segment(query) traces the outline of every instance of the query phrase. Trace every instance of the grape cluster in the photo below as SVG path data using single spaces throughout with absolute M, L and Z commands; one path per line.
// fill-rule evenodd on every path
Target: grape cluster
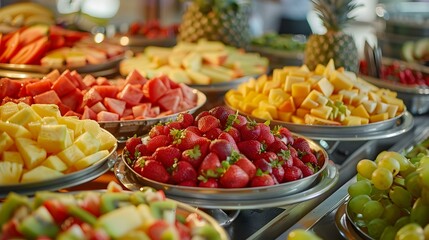
M 361 159 L 357 165 L 357 181 L 349 186 L 348 191 L 350 198 L 347 206 L 348 213 L 351 217 L 356 225 L 374 239 L 408 239 L 412 240 L 417 239 L 429 239 L 429 151 L 425 148 L 420 148 L 417 153 L 414 147 L 413 152 L 413 156 L 407 155 L 403 155 L 397 152 L 389 151 L 384 151 L 379 154 L 374 161 L 367 159 Z

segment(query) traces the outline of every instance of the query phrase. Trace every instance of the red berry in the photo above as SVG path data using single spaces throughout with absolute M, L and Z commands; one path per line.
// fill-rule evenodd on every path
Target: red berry
M 179 113 L 179 114 L 177 118 L 177 122 L 179 122 L 181 124 L 182 128 L 186 128 L 190 126 L 194 123 L 194 118 L 192 114 L 188 113 Z
M 197 121 L 198 128 L 201 132 L 205 133 L 214 128 L 218 128 L 220 127 L 220 123 L 218 119 L 215 117 L 211 115 L 207 115 L 207 116 L 202 117 Z
M 238 166 L 236 165 L 231 165 L 224 173 L 220 178 L 219 181 L 222 187 L 229 188 L 241 188 L 246 186 L 249 182 L 249 177 L 245 171 Z
M 303 173 L 302 173 L 301 169 L 295 166 L 291 166 L 293 167 L 285 168 L 283 183 L 284 182 L 289 182 L 297 180 L 302 178 L 303 177 Z

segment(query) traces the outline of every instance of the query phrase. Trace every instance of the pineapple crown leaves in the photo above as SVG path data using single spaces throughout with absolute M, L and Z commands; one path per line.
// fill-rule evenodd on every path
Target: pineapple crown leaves
M 326 28 L 328 32 L 337 32 L 342 30 L 345 26 L 347 24 L 354 20 L 356 16 L 351 13 L 358 8 L 363 6 L 363 4 L 359 4 L 354 1 L 356 0 L 312 0 L 316 14 L 317 14 Z

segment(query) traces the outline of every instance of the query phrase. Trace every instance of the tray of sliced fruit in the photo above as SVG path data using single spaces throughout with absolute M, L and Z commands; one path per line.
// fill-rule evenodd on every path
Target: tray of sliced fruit
M 161 73 L 166 74 L 174 81 L 187 84 L 202 91 L 213 91 L 224 92 L 240 83 L 243 79 L 242 77 L 258 75 L 265 73 L 268 69 L 268 60 L 257 53 L 249 53 L 244 50 L 225 45 L 220 42 L 201 40 L 196 43 L 191 43 L 181 42 L 171 48 L 150 46 L 145 48 L 144 52 L 132 58 L 124 59 L 120 64 L 120 71 L 123 76 L 135 69 L 139 70 L 144 76 L 155 76 Z
M 396 92 L 398 97 L 402 99 L 410 112 L 414 114 L 423 114 L 429 112 L 429 68 L 414 64 L 387 58 L 383 58 L 380 78 L 375 78 L 368 75 L 366 64 L 364 61 L 361 61 L 360 69 L 361 77 L 367 81 L 379 87 L 390 89 Z
M 114 136 L 102 128 L 94 120 L 80 120 L 74 117 L 60 116 L 59 106 L 52 104 L 36 104 L 30 105 L 23 103 L 17 103 L 8 102 L 0 107 L 0 153 L 0 197 L 4 197 L 11 191 L 24 194 L 31 194 L 39 190 L 56 190 L 80 184 L 96 178 L 108 170 L 116 159 L 117 140 Z
M 39 24 L 33 26 L 25 27 L 13 32 L 6 34 L 0 38 L 1 45 L 5 47 L 0 52 L 0 76 L 15 78 L 41 77 L 54 69 L 64 70 L 67 69 L 75 69 L 82 73 L 91 73 L 98 76 L 103 75 L 109 75 L 116 72 L 119 61 L 123 59 L 125 54 L 125 48 L 119 45 L 103 42 L 97 43 L 96 39 L 92 39 L 89 33 L 68 30 L 54 25 L 51 26 Z
M 85 191 L 65 193 L 38 191 L 33 198 L 11 192 L 0 206 L 0 238 L 5 239 L 126 239 L 161 239 L 162 236 L 166 236 L 170 239 L 201 239 L 226 240 L 230 238 L 224 229 L 211 217 L 202 211 L 183 203 L 165 197 L 163 192 L 148 188 L 134 192 L 123 191 L 120 186 L 111 182 L 108 186 L 106 191 L 101 190 L 95 191 Z
M 251 121 L 222 105 L 200 113 L 195 118 L 189 113 L 182 114 L 174 121 L 153 127 L 147 136 L 128 138 L 122 156 L 122 161 L 118 161 L 115 167 L 116 176 L 125 186 L 133 190 L 145 185 L 164 190 L 167 196 L 196 206 L 208 208 L 236 209 L 281 206 L 310 199 L 319 195 L 334 185 L 337 179 L 337 170 L 329 160 L 325 150 L 312 141 L 298 135 L 293 134 L 286 128 L 281 126 L 271 129 L 268 123 Z
M 429 225 L 428 181 L 429 140 L 427 131 L 419 135 L 415 145 L 404 148 L 403 153 L 392 151 L 384 151 L 378 154 L 375 160 L 363 159 L 358 162 L 356 182 L 352 183 L 348 188 L 348 199 L 337 214 L 337 219 L 346 218 L 342 221 L 336 223 L 345 234 L 353 234 L 361 239 L 425 239 Z
M 274 70 L 272 76 L 262 75 L 256 79 L 252 79 L 227 92 L 225 96 L 225 102 L 229 107 L 255 119 L 269 119 L 272 124 L 281 124 L 294 132 L 302 134 L 310 138 L 317 138 L 339 140 L 359 140 L 389 137 L 401 134 L 409 130 L 413 124 L 412 115 L 408 112 L 402 99 L 397 98 L 397 93 L 388 89 L 380 88 L 362 79 L 358 76 L 341 68 L 336 69 L 332 60 L 325 66 L 319 64 L 315 70 L 311 71 L 305 66 L 290 66 Z
M 164 76 L 146 79 L 135 70 L 124 79 L 110 80 L 104 77 L 95 77 L 90 74 L 83 76 L 76 71 L 65 70 L 62 74 L 58 70 L 54 70 L 41 79 L 33 79 L 35 78 L 16 80 L 5 78 L 0 79 L 1 86 L 0 97 L 3 105 L 8 102 L 23 102 L 30 105 L 34 103 L 39 104 L 57 104 L 63 116 L 75 116 L 81 119 L 89 119 L 96 120 L 102 128 L 107 130 L 119 139 L 126 138 L 136 134 L 148 133 L 149 127 L 159 122 L 164 122 L 176 117 L 179 112 L 194 112 L 206 103 L 206 96 L 202 93 L 183 84 L 178 84 Z

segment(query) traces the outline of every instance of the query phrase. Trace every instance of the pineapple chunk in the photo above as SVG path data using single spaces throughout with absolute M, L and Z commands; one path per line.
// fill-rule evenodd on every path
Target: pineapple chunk
M 266 111 L 259 108 L 254 109 L 251 113 L 252 115 L 252 116 L 263 119 L 268 120 L 273 120 L 273 119 L 269 112 Z
M 343 120 L 342 124 L 348 126 L 357 126 L 362 124 L 361 117 L 353 116 L 348 116 Z
M 331 80 L 330 81 L 334 87 L 334 91 L 337 92 L 338 92 L 341 90 L 352 90 L 353 86 L 353 82 L 344 74 L 339 72 L 335 72 L 335 74 L 332 74 L 329 80 Z
M 113 135 L 106 131 L 101 131 L 96 137 L 100 142 L 99 150 L 110 150 L 117 144 L 117 140 Z
M 2 155 L 2 156 L 3 161 L 15 162 L 17 163 L 24 164 L 24 162 L 20 153 L 16 151 L 4 151 Z
M 4 162 L 0 162 L 0 185 L 9 184 L 14 184 L 19 183 L 23 169 L 23 165 L 19 163 L 6 161 L 2 161 Z
M 27 138 L 31 138 L 32 136 L 31 132 L 29 131 L 23 126 L 17 124 L 5 122 L 0 122 L 0 131 L 6 132 L 8 135 L 15 139 L 19 137 Z
M 262 92 L 263 94 L 268 95 L 270 91 L 271 90 L 275 88 L 278 88 L 282 85 L 278 82 L 271 81 L 267 81 L 264 86 Z
M 278 83 L 280 85 L 285 83 L 287 75 L 287 72 L 282 69 L 274 69 L 273 72 L 273 76 L 272 81 Z
M 367 101 L 362 102 L 362 104 L 365 108 L 368 113 L 371 114 L 375 111 L 377 104 L 377 102 L 371 100 L 367 100 Z
M 271 104 L 266 101 L 262 101 L 260 102 L 258 107 L 260 110 L 268 112 L 272 118 L 272 119 L 276 119 L 278 118 L 277 113 L 277 107 Z
M 289 99 L 290 95 L 283 91 L 283 89 L 279 88 L 274 88 L 269 91 L 268 98 L 268 102 L 273 105 L 277 107 L 278 107 L 283 103 Z
M 15 141 L 16 146 L 21 154 L 23 158 L 25 167 L 28 169 L 32 169 L 37 166 L 41 164 L 46 158 L 47 157 L 47 153 L 45 149 L 38 146 L 36 141 L 33 140 L 28 138 L 16 138 Z
M 304 82 L 305 80 L 305 78 L 301 77 L 291 76 L 287 76 L 286 78 L 285 87 L 284 85 L 284 90 L 289 93 L 292 91 L 292 84 L 300 82 Z
M 0 135 L 0 153 L 2 153 L 7 150 L 12 146 L 14 145 L 14 141 L 6 132 L 2 132 Z
M 310 110 L 308 109 L 306 109 L 301 107 L 297 109 L 296 110 L 295 114 L 298 118 L 299 117 L 304 119 L 305 117 L 305 115 L 310 114 Z
M 27 126 L 29 122 L 33 122 L 36 121 L 41 120 L 41 118 L 32 108 L 28 107 L 29 108 L 24 108 L 20 110 L 10 117 L 9 117 L 7 121 L 11 123 L 13 123 L 24 126 Z
M 0 106 L 0 118 L 2 121 L 6 121 L 9 117 L 13 115 L 17 112 L 19 111 L 18 105 L 12 102 L 8 102 Z
M 79 147 L 74 144 L 59 153 L 57 155 L 60 159 L 70 167 L 71 166 L 76 162 L 84 157 L 85 157 L 85 155 L 79 148 Z
M 29 171 L 24 173 L 21 180 L 22 183 L 35 182 L 51 179 L 63 176 L 63 173 L 60 172 L 52 169 L 41 165 Z
M 327 125 L 340 126 L 341 124 L 340 122 L 324 119 L 314 116 L 310 114 L 307 114 L 304 119 L 306 124 L 315 125 Z
M 50 155 L 41 165 L 52 169 L 57 171 L 62 172 L 66 171 L 68 167 L 67 166 L 58 156 L 54 155 Z
M 291 122 L 297 124 L 304 124 L 305 122 L 303 118 L 298 117 L 294 115 L 292 115 L 291 118 Z
M 290 122 L 291 121 L 291 117 L 293 113 L 291 112 L 285 112 L 279 111 L 277 112 L 279 120 L 286 122 Z
M 70 117 L 59 117 L 57 118 L 58 122 L 58 124 L 62 124 L 67 126 L 67 128 L 72 130 L 74 131 L 74 135 L 77 136 L 81 135 L 84 129 L 84 122 L 78 119 L 79 118 L 72 117 L 68 116 Z M 96 127 L 95 125 L 94 123 L 94 127 Z
M 80 170 L 90 166 L 103 159 L 110 154 L 108 150 L 102 150 L 87 156 L 75 162 L 74 167 L 78 170 Z
M 66 125 L 42 125 L 38 136 L 37 141 L 38 145 L 42 147 L 49 153 L 57 153 L 69 147 L 72 143 L 71 138 Z
M 90 133 L 89 132 L 85 132 L 77 138 L 74 142 L 74 143 L 85 155 L 89 155 L 94 153 L 99 150 L 100 145 L 100 141 L 94 136 Z
M 395 97 L 387 95 L 382 95 L 381 97 L 381 101 L 385 103 L 394 105 L 398 106 L 398 112 L 400 112 L 404 111 L 405 107 L 404 103 L 402 99 L 399 99 Z
M 40 117 L 48 117 L 48 116 L 57 118 L 58 117 L 62 116 L 61 115 L 58 105 L 54 104 L 32 104 L 31 107 Z
M 83 120 L 80 121 L 83 121 L 83 128 L 84 132 L 88 132 L 92 134 L 93 136 L 97 136 L 101 131 L 101 129 L 99 125 L 96 121 L 87 119 Z M 75 134 L 75 137 L 77 137 L 81 134 Z

